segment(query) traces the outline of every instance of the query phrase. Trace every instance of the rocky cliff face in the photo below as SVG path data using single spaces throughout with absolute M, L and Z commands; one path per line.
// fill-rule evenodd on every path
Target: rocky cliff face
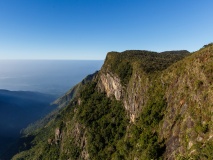
M 113 96 L 117 99 L 115 100 L 122 100 L 120 99 L 124 96 L 122 95 L 123 90 L 120 80 L 118 76 L 114 75 L 111 73 L 102 73 L 104 74 L 100 74 L 99 77 L 100 80 L 98 85 L 100 90 L 102 91 L 100 92 L 106 92 L 106 93 L 108 97 Z
M 131 60 L 131 56 L 129 61 L 126 56 L 122 57 L 114 53 L 108 53 L 105 63 L 102 68 L 102 69 L 99 73 L 99 80 L 98 84 L 100 91 L 105 92 L 109 98 L 112 94 L 117 100 L 121 100 L 123 103 L 125 108 L 128 112 L 131 122 L 134 122 L 139 115 L 143 107 L 146 103 L 149 95 L 147 93 L 150 86 L 151 78 L 149 74 L 141 65 L 148 66 L 151 68 L 151 73 L 157 70 L 153 66 L 150 67 L 149 65 L 156 65 L 152 62 L 158 61 L 163 59 L 158 55 L 163 54 L 176 54 L 176 57 L 164 57 L 165 62 L 169 60 L 176 62 L 175 61 L 179 60 L 189 53 L 186 51 L 170 51 L 157 54 L 159 57 L 147 58 L 147 53 L 142 51 L 142 55 L 131 62 L 131 74 L 129 80 L 125 85 L 121 83 L 121 77 L 117 76 L 123 71 L 116 71 L 110 66 L 115 65 L 119 66 L 119 62 L 123 61 L 125 66 Z M 171 63 L 163 64 L 165 66 L 156 66 L 158 70 L 162 70 L 167 68 Z M 119 56 L 122 58 L 118 60 L 118 64 L 108 64 L 111 63 L 117 63 L 112 61 L 119 58 L 116 57 Z M 136 58 L 140 53 L 140 52 L 136 54 Z M 152 55 L 154 53 L 150 52 L 152 53 L 148 53 Z M 175 60 L 170 60 L 173 58 Z M 151 63 L 147 65 L 146 63 Z M 182 55 L 177 55 L 180 54 Z
M 165 91 L 165 96 L 167 103 L 167 108 L 165 112 L 164 118 L 160 126 L 160 136 L 164 139 L 166 139 L 166 150 L 164 155 L 166 159 L 175 159 L 176 155 L 183 156 L 188 156 L 193 155 L 194 152 L 199 152 L 196 147 L 192 146 L 201 145 L 205 146 L 206 143 L 211 143 L 212 139 L 212 113 L 213 101 L 212 80 L 209 75 L 213 70 L 205 72 L 205 68 L 213 68 L 212 64 L 213 62 L 213 54 L 208 47 L 208 49 L 202 49 L 200 53 L 196 53 L 193 58 L 189 57 L 171 67 L 166 71 L 162 72 L 160 80 Z M 148 99 L 148 91 L 151 81 L 148 75 L 143 72 L 137 73 L 133 68 L 133 73 L 129 82 L 126 86 L 121 86 L 121 81 L 117 75 L 112 73 L 115 71 L 110 72 L 100 71 L 100 76 L 99 87 L 101 91 L 105 91 L 109 97 L 113 95 L 118 100 L 122 101 L 126 110 L 128 111 L 131 122 L 135 122 L 135 119 L 139 116 L 142 109 L 146 104 Z M 206 133 L 208 129 L 208 135 Z
M 122 53 L 112 52 L 108 54 L 105 62 L 102 68 L 92 81 L 79 90 L 78 95 L 68 105 L 61 110 L 55 120 L 39 131 L 33 142 L 35 145 L 31 150 L 22 152 L 15 156 L 14 159 L 26 157 L 37 158 L 66 159 L 130 159 L 134 160 L 165 159 L 171 160 L 176 159 L 212 159 L 213 137 L 212 123 L 213 101 L 213 45 L 211 44 L 194 53 L 189 55 L 187 51 L 174 51 L 159 53 L 144 51 L 126 51 Z M 47 143 L 37 143 L 38 139 Z M 58 143 L 51 143 L 53 138 Z M 46 137 L 42 136 L 46 133 Z
M 140 112 L 142 107 L 145 103 L 147 99 L 146 93 L 148 89 L 149 83 L 149 81 L 146 75 L 141 75 L 138 73 L 133 73 L 133 74 L 128 85 L 124 87 L 125 86 L 122 86 L 120 78 L 115 74 L 108 72 L 100 71 L 99 75 L 100 79 L 98 85 L 99 88 L 101 92 L 106 92 L 107 96 L 109 97 L 114 96 L 117 100 L 122 101 L 125 108 L 129 115 L 131 123 L 132 122 L 134 122 L 136 117 L 138 116 Z

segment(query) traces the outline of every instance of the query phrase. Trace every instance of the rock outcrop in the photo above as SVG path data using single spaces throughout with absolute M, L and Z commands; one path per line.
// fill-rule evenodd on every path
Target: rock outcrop
M 115 99 L 123 102 L 124 106 L 128 113 L 130 117 L 131 122 L 134 122 L 135 119 L 138 115 L 139 114 L 142 107 L 145 103 L 147 99 L 146 93 L 148 90 L 149 81 L 146 75 L 142 75 L 135 73 L 133 73 L 132 77 L 129 83 L 126 87 L 122 86 L 120 78 L 116 75 L 112 73 L 106 73 L 101 71 L 99 74 L 99 80 L 98 87 L 101 92 L 105 92 L 109 98 L 110 97 L 112 96 L 116 98 Z
M 123 96 L 122 94 L 123 90 L 119 77 L 118 77 L 115 75 L 108 73 L 103 73 L 105 74 L 100 74 L 99 77 L 100 81 L 98 85 L 100 90 L 102 91 L 100 92 L 106 92 L 106 93 L 108 97 L 113 96 L 117 99 L 115 100 L 121 100 L 122 96 Z

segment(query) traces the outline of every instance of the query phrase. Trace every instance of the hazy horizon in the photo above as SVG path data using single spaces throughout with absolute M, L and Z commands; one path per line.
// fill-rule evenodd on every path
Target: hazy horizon
M 53 94 L 59 96 L 63 95 L 67 91 L 76 84 L 78 83 L 89 74 L 91 74 L 100 69 L 103 63 L 103 60 L 0 60 L 0 89 L 4 89 L 14 91 L 34 91 L 44 93 Z

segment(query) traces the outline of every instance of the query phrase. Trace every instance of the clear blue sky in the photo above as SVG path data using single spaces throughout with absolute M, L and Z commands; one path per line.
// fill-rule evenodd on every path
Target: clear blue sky
M 133 49 L 160 51 L 186 49 L 190 51 L 196 51 L 204 45 L 213 41 L 213 0 L 0 0 L 0 59 L 104 59 L 108 51 L 121 51 Z

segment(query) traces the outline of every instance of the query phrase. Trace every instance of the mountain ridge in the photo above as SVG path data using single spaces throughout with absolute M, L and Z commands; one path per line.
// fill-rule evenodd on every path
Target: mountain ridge
M 15 159 L 27 158 L 36 159 L 43 159 L 47 158 L 56 159 L 145 159 L 187 159 L 191 158 L 198 159 L 213 159 L 212 151 L 213 146 L 212 141 L 212 119 L 211 119 L 213 103 L 213 78 L 213 45 L 211 44 L 206 46 L 191 55 L 186 51 L 179 53 L 176 51 L 171 54 L 167 52 L 160 53 L 144 51 L 126 51 L 121 54 L 117 52 L 112 52 L 108 53 L 104 64 L 96 76 L 80 90 L 78 96 L 74 98 L 67 107 L 62 108 L 54 121 L 38 132 L 33 140 L 29 142 L 33 147 L 29 150 L 24 150 L 12 158 Z

